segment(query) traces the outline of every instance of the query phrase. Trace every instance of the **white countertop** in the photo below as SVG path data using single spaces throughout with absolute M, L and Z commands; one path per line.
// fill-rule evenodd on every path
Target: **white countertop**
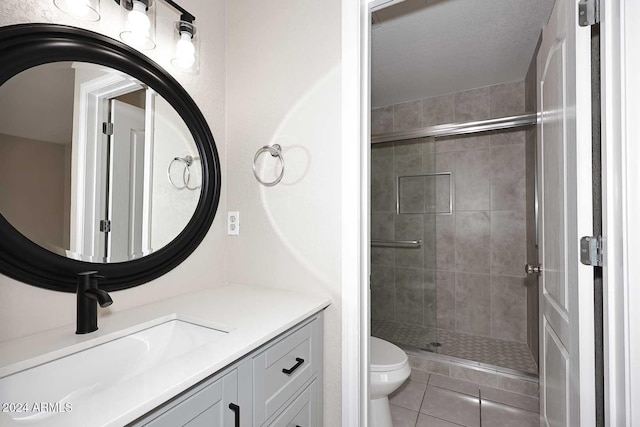
M 0 347 L 0 379 L 10 375 L 136 332 L 165 320 L 182 319 L 215 327 L 228 333 L 211 345 L 205 345 L 185 355 L 178 361 L 154 373 L 135 377 L 92 394 L 92 398 L 74 402 L 72 396 L 67 400 L 72 406 L 72 411 L 50 414 L 45 417 L 35 417 L 29 422 L 16 423 L 9 414 L 0 412 L 0 425 L 93 426 L 121 426 L 133 421 L 173 397 L 239 359 L 298 323 L 328 306 L 331 301 L 326 297 L 311 296 L 268 288 L 233 285 L 185 295 L 111 314 L 98 319 L 98 331 L 83 335 L 75 335 L 75 324 L 54 329 L 16 340 L 2 343 Z M 113 301 L 117 305 L 117 293 Z M 5 403 L 26 403 L 22 402 L 0 402 Z

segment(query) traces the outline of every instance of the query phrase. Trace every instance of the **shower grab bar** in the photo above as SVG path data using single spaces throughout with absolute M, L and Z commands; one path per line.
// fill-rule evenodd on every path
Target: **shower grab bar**
M 420 248 L 423 240 L 401 240 L 397 241 L 385 240 L 371 240 L 371 246 L 376 247 L 388 247 L 392 248 L 396 247 L 403 248 L 401 247 L 410 248 Z
M 397 132 L 375 135 L 371 136 L 371 144 L 399 141 L 409 139 L 431 137 L 440 137 L 466 134 L 513 128 L 537 124 L 537 113 L 526 114 L 468 122 L 436 125 L 421 128 L 408 131 Z

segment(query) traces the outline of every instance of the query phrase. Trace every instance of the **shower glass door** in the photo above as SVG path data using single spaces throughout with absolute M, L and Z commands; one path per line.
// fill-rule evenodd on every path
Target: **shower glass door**
M 384 144 L 376 144 L 372 148 L 371 183 L 371 301 L 372 335 L 405 347 L 437 352 L 437 339 L 436 244 L 436 222 L 438 217 L 450 217 L 452 198 L 451 173 L 447 170 L 439 170 L 435 155 L 435 142 L 431 137 Z

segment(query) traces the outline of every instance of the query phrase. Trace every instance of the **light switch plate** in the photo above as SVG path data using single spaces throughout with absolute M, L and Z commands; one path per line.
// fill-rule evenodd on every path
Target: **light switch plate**
M 227 235 L 239 235 L 240 228 L 239 211 L 228 211 L 227 224 Z

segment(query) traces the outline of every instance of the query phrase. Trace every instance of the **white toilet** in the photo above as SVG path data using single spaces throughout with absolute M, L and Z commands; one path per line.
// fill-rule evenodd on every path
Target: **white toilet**
M 370 337 L 370 368 L 371 372 L 370 379 L 370 427 L 393 427 L 390 410 L 388 396 L 397 389 L 409 378 L 411 371 L 406 353 L 403 350 L 391 343 L 375 337 Z

